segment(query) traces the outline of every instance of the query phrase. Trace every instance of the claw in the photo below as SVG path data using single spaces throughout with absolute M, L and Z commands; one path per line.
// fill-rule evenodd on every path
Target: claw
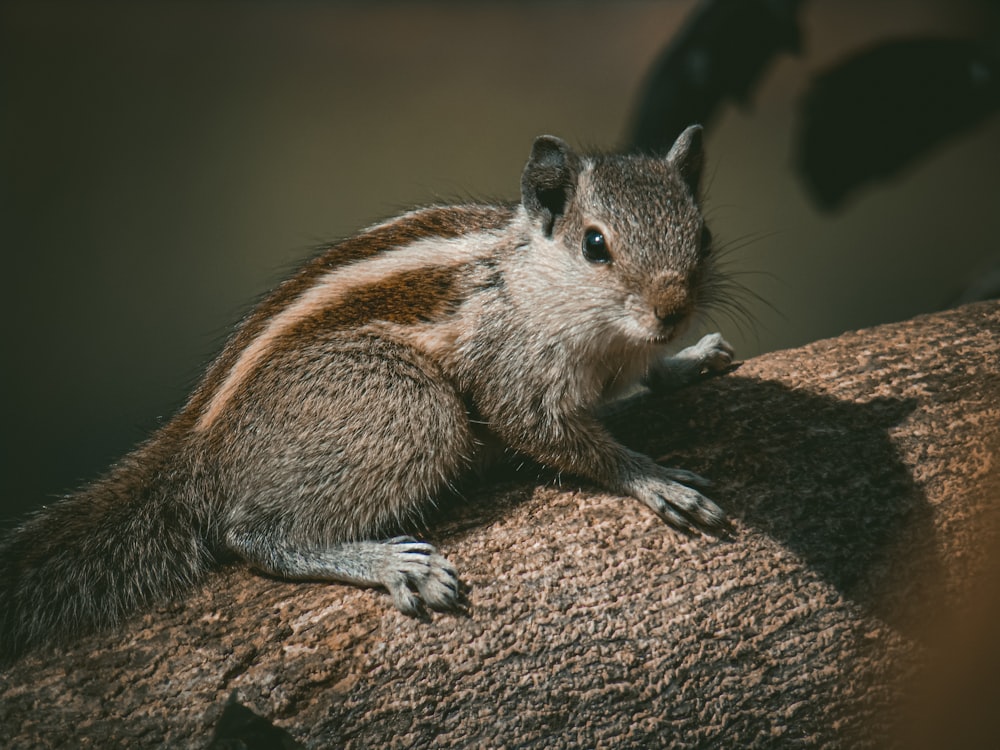
M 713 485 L 712 481 L 693 472 L 676 468 L 662 467 L 664 472 L 673 480 L 679 483 L 696 487 L 707 488 Z
M 390 593 L 397 608 L 405 614 L 413 616 L 426 616 L 424 607 L 439 611 L 456 609 L 460 603 L 460 587 L 456 570 L 448 560 L 437 553 L 433 546 L 402 535 L 387 541 L 392 556 L 382 582 Z
M 696 536 L 698 532 L 681 513 L 673 509 L 665 499 L 661 498 L 662 504 L 659 508 L 654 509 L 658 516 L 669 525 L 678 531 L 688 536 Z
M 632 483 L 631 494 L 646 504 L 670 525 L 685 533 L 693 534 L 702 529 L 714 531 L 723 529 L 727 517 L 721 507 L 687 484 L 705 484 L 705 480 L 696 474 L 676 469 L 668 469 L 654 464 L 652 473 Z

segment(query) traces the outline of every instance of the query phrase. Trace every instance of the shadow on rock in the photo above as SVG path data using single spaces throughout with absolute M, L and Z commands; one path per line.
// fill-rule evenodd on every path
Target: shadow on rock
M 918 404 L 913 400 L 878 398 L 859 404 L 790 388 L 778 382 L 731 376 L 666 396 L 654 396 L 615 418 L 613 429 L 626 442 L 664 464 L 696 471 L 714 482 L 708 493 L 733 516 L 780 542 L 847 597 L 896 627 L 912 630 L 918 611 L 939 586 L 941 564 L 936 550 L 932 508 L 894 447 L 888 431 L 906 421 Z

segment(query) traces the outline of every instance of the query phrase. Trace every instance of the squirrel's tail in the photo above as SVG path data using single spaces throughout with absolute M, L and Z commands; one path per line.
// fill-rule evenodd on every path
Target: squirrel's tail
M 142 470 L 142 463 L 127 457 L 111 474 L 88 488 L 38 512 L 0 541 L 0 662 L 8 662 L 28 650 L 45 643 L 64 642 L 73 637 L 115 625 L 131 613 L 179 594 L 202 576 L 212 563 L 212 555 L 191 499 L 163 484 L 165 472 Z

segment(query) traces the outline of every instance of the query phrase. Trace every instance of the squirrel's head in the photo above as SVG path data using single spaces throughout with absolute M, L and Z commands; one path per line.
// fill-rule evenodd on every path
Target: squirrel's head
M 700 290 L 711 270 L 711 237 L 703 221 L 698 203 L 703 159 L 701 126 L 687 127 L 665 156 L 623 155 L 580 156 L 563 141 L 550 135 L 537 138 L 521 178 L 522 204 L 541 245 L 546 246 L 543 274 L 565 294 L 554 291 L 553 304 L 578 306 L 592 322 L 606 327 L 606 332 L 639 344 L 659 345 L 676 338 L 696 308 Z

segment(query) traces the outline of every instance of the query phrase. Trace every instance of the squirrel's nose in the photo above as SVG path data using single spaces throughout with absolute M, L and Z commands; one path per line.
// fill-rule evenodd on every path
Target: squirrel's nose
M 666 327 L 674 327 L 680 324 L 687 317 L 687 312 L 680 310 L 674 311 L 664 310 L 655 307 L 654 312 L 658 320 Z
M 691 296 L 687 281 L 678 274 L 671 274 L 661 279 L 651 300 L 653 311 L 657 319 L 665 326 L 673 327 L 679 324 L 689 315 L 691 306 Z

